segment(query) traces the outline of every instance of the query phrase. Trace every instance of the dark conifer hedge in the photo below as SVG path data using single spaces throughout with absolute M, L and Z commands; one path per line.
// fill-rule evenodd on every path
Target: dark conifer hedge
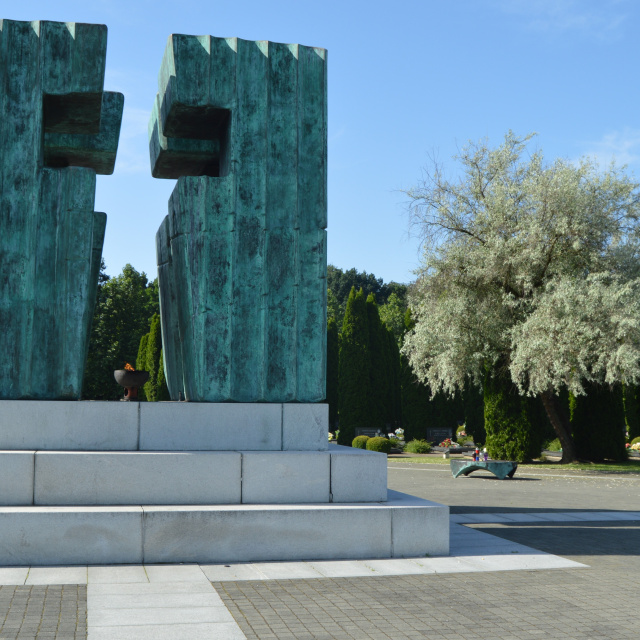
M 640 387 L 636 385 L 625 385 L 623 388 L 623 393 L 625 416 L 627 429 L 630 441 L 637 437 L 640 437 Z
M 338 408 L 339 370 L 339 336 L 338 327 L 335 318 L 329 317 L 327 325 L 327 360 L 326 383 L 326 400 L 329 406 L 329 430 L 334 431 L 337 427 Z
M 386 433 L 386 420 L 387 410 L 386 406 L 389 395 L 389 372 L 390 365 L 386 332 L 380 320 L 377 305 L 373 294 L 369 294 L 366 300 L 367 318 L 368 329 L 369 371 L 368 401 L 369 409 L 368 427 Z
M 578 458 L 598 462 L 606 459 L 619 461 L 627 458 L 624 435 L 626 429 L 624 411 L 622 388 L 618 385 L 612 387 L 592 383 L 585 386 L 587 395 L 569 397 L 572 430 Z
M 369 395 L 370 360 L 368 343 L 369 335 L 367 311 L 364 293 L 361 288 L 357 294 L 353 287 L 347 302 L 340 341 L 339 360 L 339 414 L 340 418 L 338 443 L 349 446 L 355 436 L 355 430 L 360 427 L 369 428 L 370 412 L 368 403 Z
M 484 411 L 486 436 L 486 447 L 491 458 L 522 462 L 531 460 L 540 456 L 542 443 L 541 432 L 531 420 L 530 403 L 527 397 L 520 396 L 507 371 L 497 369 L 486 373 L 484 387 Z

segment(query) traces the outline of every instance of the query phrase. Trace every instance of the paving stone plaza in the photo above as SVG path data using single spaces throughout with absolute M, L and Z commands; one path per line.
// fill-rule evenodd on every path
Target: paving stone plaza
M 540 637 L 583 640 L 638 637 L 637 596 L 640 591 L 640 476 L 520 469 L 512 480 L 501 481 L 481 472 L 454 481 L 447 465 L 389 462 L 389 488 L 446 503 L 451 507 L 451 553 L 449 557 L 355 561 L 213 565 L 142 565 L 87 567 L 16 567 L 0 568 L 0 638 L 178 639 L 220 638 L 345 639 L 428 638 L 449 640 L 491 638 L 519 640 Z

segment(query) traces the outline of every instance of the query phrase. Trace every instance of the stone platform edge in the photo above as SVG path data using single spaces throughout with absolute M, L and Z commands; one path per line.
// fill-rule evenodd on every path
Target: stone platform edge
M 382 453 L 331 445 L 328 451 L 235 451 L 149 452 L 143 451 L 107 452 L 85 451 L 0 451 L 0 505 L 10 506 L 185 505 L 337 503 L 356 502 L 381 502 L 387 499 L 387 456 Z
M 242 505 L 190 507 L 169 506 L 163 507 L 0 507 L 0 566 L 43 565 L 177 563 L 207 563 L 408 557 L 449 555 L 449 507 L 390 490 L 387 502 L 375 504 L 287 505 Z
M 0 450 L 160 451 L 233 450 L 282 451 L 326 451 L 328 447 L 328 404 L 322 403 L 228 403 L 153 402 L 14 400 L 0 400 Z

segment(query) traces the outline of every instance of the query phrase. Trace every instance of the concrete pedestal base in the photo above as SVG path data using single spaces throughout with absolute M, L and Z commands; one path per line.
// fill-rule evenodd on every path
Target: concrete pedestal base
M 300 560 L 412 557 L 428 555 L 446 555 L 449 551 L 449 507 L 390 491 L 387 502 L 370 504 L 312 505 L 239 505 L 200 507 L 0 507 L 0 566 L 76 564 L 178 563 L 184 562 L 215 563 L 248 561 Z
M 152 451 L 172 451 L 251 450 L 272 451 L 289 450 L 326 451 L 328 446 L 328 404 L 246 403 L 130 402 L 0 400 L 0 449 L 11 450 Z
M 260 504 L 290 504 L 344 502 L 383 502 L 387 496 L 387 460 L 385 454 L 332 445 L 329 451 L 196 451 L 190 452 L 0 451 L 0 506 L 185 505 Z
M 214 562 L 410 557 L 449 554 L 449 508 L 386 490 L 387 459 L 385 454 L 327 444 L 327 404 L 232 404 L 0 401 L 0 506 L 0 565 L 25 565 Z

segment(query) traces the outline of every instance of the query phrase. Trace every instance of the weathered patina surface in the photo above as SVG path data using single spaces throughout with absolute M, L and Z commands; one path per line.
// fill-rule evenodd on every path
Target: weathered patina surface
M 199 401 L 286 402 L 290 401 L 313 402 L 324 399 L 326 356 L 326 171 L 327 167 L 326 50 L 302 46 L 201 36 L 170 35 L 159 76 L 159 90 L 149 127 L 152 175 L 161 178 L 179 178 L 169 203 L 169 214 L 158 229 L 157 244 L 165 369 L 171 397 Z
M 451 460 L 450 464 L 452 473 L 455 479 L 461 475 L 467 476 L 474 471 L 481 470 L 488 470 L 501 480 L 507 477 L 512 478 L 518 466 L 517 462 L 507 461 L 481 461 L 459 460 Z
M 107 31 L 106 26 L 43 21 L 29 22 L 2 20 L 0 24 L 0 211 L 0 398 L 71 399 L 80 397 L 107 215 L 94 211 L 96 173 L 113 173 L 123 106 L 123 94 L 103 92 Z

